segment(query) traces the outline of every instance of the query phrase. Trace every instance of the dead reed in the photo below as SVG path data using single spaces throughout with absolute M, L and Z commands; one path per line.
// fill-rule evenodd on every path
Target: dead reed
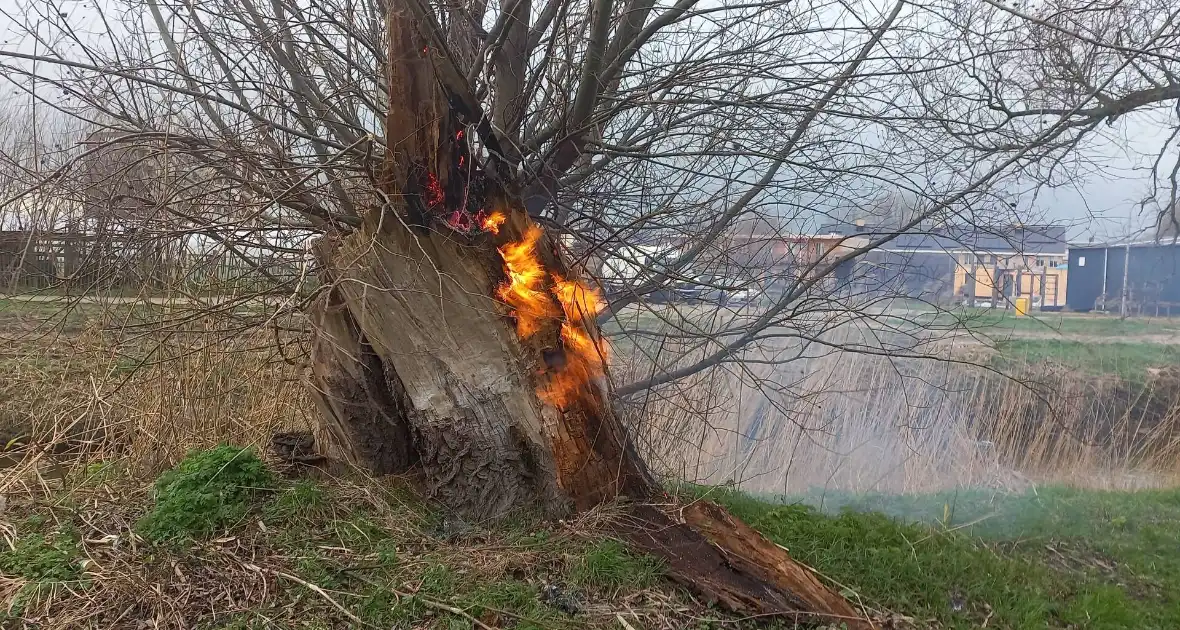
M 111 318 L 109 312 L 95 315 L 77 327 L 11 326 L 0 330 L 6 350 L 2 360 L 5 377 L 0 384 L 0 437 L 10 460 L 26 457 L 69 461 L 67 456 L 85 453 L 88 461 L 117 458 L 130 468 L 149 476 L 177 462 L 190 449 L 226 442 L 261 445 L 279 428 L 308 428 L 308 408 L 296 347 L 289 363 L 277 350 L 273 333 L 259 331 L 233 335 L 211 322 L 190 324 L 184 329 L 138 328 Z
M 1110 488 L 1172 485 L 1180 479 L 1180 379 L 1167 369 L 1134 386 L 1115 378 L 1097 378 L 1046 364 L 1031 365 L 1019 373 L 1003 375 L 977 365 L 881 356 L 832 349 L 881 337 L 879 332 L 847 327 L 829 332 L 825 345 L 780 342 L 757 345 L 741 361 L 722 364 L 674 385 L 654 389 L 626 404 L 637 440 L 654 467 L 667 478 L 706 483 L 735 483 L 750 491 L 791 494 L 817 488 L 854 491 L 921 492 L 956 487 L 1021 488 L 1036 482 Z M 136 327 L 124 310 L 92 314 L 78 325 L 51 327 L 9 318 L 0 330 L 7 348 L 1 358 L 6 377 L 0 384 L 0 432 L 9 465 L 29 458 L 41 465 L 61 455 L 86 451 L 88 460 L 115 459 L 148 476 L 177 462 L 189 449 L 227 442 L 262 446 L 276 429 L 308 429 L 313 421 L 303 379 L 304 357 L 297 342 L 277 348 L 273 331 L 237 332 L 212 319 L 195 319 L 182 326 Z M 667 370 L 701 355 L 699 340 L 686 338 L 682 345 L 672 338 L 623 355 L 613 377 L 621 383 L 650 376 L 654 360 Z M 977 343 L 964 352 L 938 339 L 910 339 L 906 353 L 936 352 L 980 361 Z
M 917 493 L 964 487 L 1020 490 L 1036 483 L 1110 489 L 1169 486 L 1180 483 L 1180 378 L 1167 369 L 1142 382 L 1092 375 L 1051 363 L 1022 364 L 1001 374 L 988 366 L 986 349 L 973 340 L 964 348 L 939 338 L 911 339 L 902 354 L 930 354 L 962 362 L 893 357 L 845 350 L 879 334 L 846 328 L 828 331 L 823 344 L 787 343 L 762 345 L 746 357 L 755 360 L 722 364 L 683 383 L 663 387 L 630 403 L 633 425 L 648 459 L 667 477 L 709 484 L 734 484 L 750 492 L 791 495 L 819 490 L 858 492 Z M 652 367 L 639 351 L 619 363 L 620 380 L 636 379 Z M 701 351 L 679 352 L 665 340 L 663 370 L 697 359 Z

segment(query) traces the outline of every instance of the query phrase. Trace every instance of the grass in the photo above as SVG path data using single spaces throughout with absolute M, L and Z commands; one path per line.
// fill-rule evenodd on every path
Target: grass
M 207 628 L 356 627 L 475 628 L 478 622 L 494 628 L 618 628 L 616 613 L 626 611 L 635 627 L 751 628 L 691 601 L 665 578 L 659 561 L 631 551 L 598 528 L 596 519 L 547 524 L 524 517 L 494 529 L 471 525 L 459 538 L 440 532 L 441 515 L 397 481 L 276 479 L 250 449 L 221 446 L 194 452 L 158 479 L 152 492 L 136 491 L 120 468 L 105 463 L 65 478 L 55 495 L 8 506 L 14 542 L 0 556 L 0 573 L 24 580 L 8 597 L 22 620 L 50 627 L 103 627 L 132 605 L 141 614 Z M 1102 492 L 1050 487 L 1011 496 L 971 490 L 907 496 L 827 492 L 776 500 L 705 487 L 693 491 L 715 499 L 833 582 L 851 599 L 873 610 L 902 614 L 916 628 L 1172 629 L 1180 626 L 1180 491 Z M 232 601 L 216 596 L 228 588 L 237 594 Z
M 157 316 L 161 309 L 158 305 L 146 302 L 125 302 L 79 301 L 77 297 L 37 296 L 38 300 L 25 297 L 0 297 L 0 329 L 18 330 L 27 333 L 32 329 L 40 333 L 53 330 L 75 332 L 91 326 L 116 327 L 132 323 L 141 323 Z
M 1111 338 L 1132 335 L 1174 335 L 1180 332 L 1180 318 L 1162 318 L 1136 317 L 1124 319 L 1114 315 L 1063 313 L 1032 311 L 1027 316 L 1019 317 L 1012 310 L 994 309 L 962 308 L 957 310 L 918 315 L 914 320 L 943 328 L 963 328 L 995 337 L 1010 334 L 1033 334 L 1041 336 L 1077 336 Z
M 499 530 L 473 526 L 456 537 L 440 533 L 443 516 L 395 480 L 283 480 L 255 467 L 257 452 L 208 449 L 223 440 L 262 444 L 274 427 L 306 418 L 301 382 L 289 387 L 283 361 L 246 354 L 219 337 L 174 361 L 137 372 L 127 386 L 106 345 L 79 359 L 72 345 L 45 352 L 39 345 L 3 364 L 0 412 L 37 409 L 37 416 L 67 427 L 83 409 L 113 431 L 85 444 L 104 446 L 105 462 L 80 466 L 81 472 L 24 487 L 47 495 L 19 502 L 20 485 L 7 486 L 0 544 L 0 610 L 16 603 L 23 621 L 48 628 L 113 627 L 124 610 L 169 625 L 208 628 L 360 628 L 353 617 L 378 627 L 473 628 L 472 618 L 495 628 L 620 628 L 614 614 L 626 610 L 635 628 L 736 628 L 735 621 L 690 600 L 662 577 L 659 562 L 630 552 L 587 519 L 563 524 L 522 520 Z M 1173 492 L 1113 494 L 1054 489 L 1011 498 L 969 493 L 897 497 L 826 494 L 820 510 L 724 494 L 734 510 L 872 608 L 908 615 L 919 627 L 1059 628 L 1174 628 L 1177 602 L 1178 515 Z M 1021 351 L 1042 339 L 1011 339 L 1009 353 L 1031 359 L 1084 361 L 1087 353 L 1122 352 L 1123 348 L 1059 347 L 1039 354 Z M 999 395 L 972 412 L 981 417 L 1002 415 Z M 898 412 L 855 400 L 889 421 Z M 149 490 L 146 480 L 162 469 L 173 469 Z M 1133 349 L 1109 362 L 1127 367 Z M 263 346 L 263 339 L 241 339 L 242 346 Z M 882 514 L 840 513 L 843 506 Z M 1137 365 L 1155 365 L 1156 359 L 1139 357 Z M 196 445 L 204 449 L 188 459 L 183 455 Z
M 1180 491 L 1104 492 L 1051 488 L 1024 495 L 997 497 L 982 492 L 911 497 L 863 496 L 827 496 L 827 508 L 837 504 L 845 510 L 826 514 L 808 505 L 766 502 L 733 492 L 719 495 L 732 510 L 803 561 L 844 586 L 847 594 L 868 604 L 932 622 L 937 627 L 966 628 L 980 627 L 1019 628 L 1167 629 L 1180 627 Z
M 662 573 L 662 566 L 657 560 L 648 556 L 631 554 L 621 543 L 610 539 L 595 542 L 585 549 L 574 566 L 571 576 L 572 582 L 588 587 L 615 593 L 628 588 L 648 588 L 655 584 Z
M 104 466 L 104 475 L 80 474 L 64 477 L 61 490 L 40 499 L 10 504 L 6 519 L 12 519 L 17 549 L 0 555 L 0 573 L 22 579 L 19 593 L 6 590 L 0 578 L 0 608 L 16 604 L 12 617 L 46 628 L 111 627 L 128 610 L 169 627 L 230 628 L 322 628 L 365 627 L 438 629 L 487 627 L 529 629 L 618 628 L 617 613 L 626 612 L 637 627 L 690 627 L 699 619 L 718 615 L 692 602 L 661 579 L 661 565 L 603 535 L 592 520 L 545 524 L 525 517 L 494 530 L 472 525 L 458 538 L 439 532 L 442 515 L 396 480 L 282 480 L 267 472 L 251 450 L 221 446 L 195 451 L 157 479 L 152 490 L 135 490 L 135 479 Z M 70 588 L 57 588 L 65 580 L 72 580 Z
M 993 362 L 1000 368 L 1012 368 L 1024 364 L 1051 362 L 1070 367 L 1091 375 L 1113 374 L 1131 381 L 1140 381 L 1146 378 L 1148 368 L 1160 368 L 1180 364 L 1180 345 L 1145 343 L 1092 343 L 1051 339 L 1023 339 L 1015 338 L 997 342 L 997 353 Z

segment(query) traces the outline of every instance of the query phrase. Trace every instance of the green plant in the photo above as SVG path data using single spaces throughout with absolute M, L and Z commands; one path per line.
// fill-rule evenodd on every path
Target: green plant
M 0 573 L 8 575 L 19 575 L 29 580 L 53 582 L 77 580 L 83 569 L 78 559 L 79 551 L 78 539 L 73 533 L 59 531 L 48 537 L 38 533 L 28 534 L 16 540 L 11 550 L 0 553 Z
M 324 490 L 312 480 L 304 479 L 298 481 L 278 494 L 264 509 L 264 513 L 268 521 L 314 520 L 318 517 L 323 516 L 328 510 L 328 503 Z
M 616 540 L 601 540 L 589 546 L 576 561 L 571 570 L 571 579 L 581 585 L 614 591 L 623 588 L 644 588 L 653 584 L 662 573 L 662 566 L 654 557 L 632 553 Z
M 253 497 L 258 491 L 273 488 L 274 478 L 252 449 L 222 445 L 211 449 L 191 451 L 176 467 L 162 474 L 155 483 L 155 504 L 151 511 L 137 523 L 137 529 L 141 535 L 155 542 L 207 536 L 241 521 L 249 512 Z

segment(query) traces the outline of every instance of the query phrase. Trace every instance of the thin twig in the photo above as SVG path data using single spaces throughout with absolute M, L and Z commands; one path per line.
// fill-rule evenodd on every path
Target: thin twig
M 453 614 L 466 619 L 475 625 L 485 630 L 499 630 L 484 623 L 471 615 L 462 609 L 429 599 L 416 594 L 412 595 L 400 592 L 394 589 L 390 589 L 400 597 L 414 597 L 428 607 Z
M 321 587 L 293 575 L 281 571 L 273 570 L 267 570 L 275 575 L 281 577 L 288 579 L 306 587 L 317 593 L 343 614 L 355 622 L 367 627 L 376 627 L 364 621 L 348 610 L 342 605 L 335 600 Z

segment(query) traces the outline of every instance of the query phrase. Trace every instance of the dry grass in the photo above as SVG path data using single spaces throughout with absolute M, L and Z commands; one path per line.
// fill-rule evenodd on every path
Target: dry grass
M 1016 381 L 978 367 L 814 349 L 784 343 L 754 348 L 747 358 L 794 359 L 785 365 L 754 361 L 707 370 L 674 387 L 657 389 L 632 408 L 638 440 L 659 471 L 671 478 L 709 483 L 734 482 L 751 491 L 789 494 L 818 487 L 854 491 L 919 492 L 966 486 L 1013 488 L 1047 482 L 1114 488 L 1170 485 L 1180 479 L 1180 380 L 1167 371 L 1134 387 L 1111 378 L 1082 377 L 1073 371 L 1036 365 Z M 132 328 L 125 312 L 108 311 L 50 329 L 27 318 L 0 330 L 7 348 L 1 362 L 6 377 L 0 384 L 0 439 L 11 448 L 24 444 L 25 455 L 45 461 L 61 450 L 87 451 L 91 460 L 117 458 L 147 477 L 175 463 L 190 449 L 225 442 L 262 446 L 276 429 L 306 429 L 311 423 L 297 344 L 278 351 L 273 333 L 237 334 L 212 320 L 189 321 L 184 331 Z M 628 361 L 614 376 L 622 382 L 650 374 L 650 362 Z M 664 364 L 677 365 L 696 356 L 670 344 L 660 350 Z M 842 343 L 864 339 L 864 331 L 838 330 L 831 341 Z
M 0 385 L 0 437 L 10 450 L 18 449 L 34 457 L 86 451 L 88 459 L 118 458 L 147 477 L 171 465 L 191 449 L 226 442 L 261 445 L 279 428 L 307 428 L 309 409 L 300 366 L 287 363 L 275 352 L 273 335 L 261 333 L 231 335 L 210 325 L 207 330 L 171 331 L 110 328 L 111 319 L 97 317 L 74 329 L 35 327 L 0 329 L 0 339 L 7 348 L 1 364 L 6 377 Z
M 0 595 L 9 616 L 30 627 L 58 629 L 91 628 L 389 628 L 617 628 L 620 615 L 637 627 L 677 629 L 708 622 L 716 627 L 737 627 L 736 620 L 721 617 L 658 580 L 657 565 L 631 556 L 602 536 L 617 514 L 608 507 L 567 522 L 543 523 L 526 518 L 493 530 L 467 524 L 456 530 L 414 495 L 405 481 L 338 478 L 284 483 L 263 498 L 248 518 L 218 537 L 172 545 L 153 544 L 138 535 L 136 524 L 150 499 L 147 487 L 118 472 L 77 472 L 55 479 L 38 478 L 35 468 L 14 473 L 25 481 L 9 491 L 2 545 L 13 548 L 18 536 L 40 530 L 50 540 L 67 534 L 77 545 L 69 560 L 78 575 L 69 579 L 39 580 L 10 575 L 0 576 Z
M 164 553 L 136 538 L 133 522 L 144 512 L 149 479 L 193 449 L 223 443 L 264 445 L 275 429 L 306 428 L 310 422 L 297 350 L 276 351 L 273 334 L 236 334 L 215 322 L 191 322 L 184 332 L 138 329 L 99 318 L 65 330 L 23 325 L 5 329 L 0 427 L 10 448 L 0 489 L 7 498 L 4 536 L 11 546 L 19 519 L 34 511 L 77 532 L 87 580 L 32 587 L 25 578 L 9 576 L 0 581 L 0 597 L 22 605 L 21 617 L 50 628 L 121 627 L 149 619 L 159 627 L 192 627 L 195 620 L 296 626 L 309 619 L 328 627 L 347 627 L 371 608 L 390 611 L 401 597 L 415 596 L 415 627 L 446 627 L 451 622 L 472 625 L 461 613 L 499 598 L 535 592 L 546 576 L 570 576 L 601 531 L 593 521 L 476 534 L 459 541 L 434 533 L 437 517 L 385 482 L 361 479 L 327 481 L 330 510 L 311 521 L 276 525 L 259 516 L 219 538 Z M 704 371 L 678 387 L 658 390 L 632 409 L 641 446 L 660 472 L 671 478 L 715 484 L 730 482 L 758 493 L 793 494 L 819 488 L 850 491 L 922 492 L 961 487 L 1017 489 L 1044 482 L 1114 488 L 1174 485 L 1180 478 L 1180 441 L 1176 427 L 1180 387 L 1165 373 L 1142 390 L 1123 390 L 1115 379 L 1079 378 L 1074 371 L 1040 369 L 1020 383 L 981 369 L 826 351 L 810 353 L 786 344 L 756 348 L 755 357 L 799 357 L 784 367 L 756 361 Z M 559 620 L 571 627 L 617 627 L 620 612 L 638 628 L 687 627 L 709 613 L 665 587 L 592 592 L 584 616 Z M 393 541 L 396 565 L 376 566 L 382 553 L 362 532 Z M 622 380 L 649 373 L 642 362 L 631 362 L 615 376 Z M 522 620 L 493 612 L 482 624 L 505 628 Z M 667 348 L 672 364 L 694 356 Z M 444 576 L 451 587 L 423 587 Z
M 6 571 L 0 577 L 0 627 L 15 623 L 42 628 L 333 628 L 342 627 L 619 628 L 620 615 L 636 628 L 683 628 L 705 623 L 724 628 L 736 625 L 660 580 L 650 560 L 634 560 L 605 533 L 612 511 L 598 510 L 563 523 L 539 523 L 522 513 L 519 522 L 492 530 L 465 523 L 455 531 L 399 479 L 321 478 L 312 497 L 297 494 L 312 486 L 284 481 L 250 511 L 251 517 L 212 539 L 167 546 L 144 540 L 135 527 L 152 501 L 151 479 L 183 458 L 188 451 L 224 443 L 265 446 L 276 429 L 307 428 L 309 421 L 300 365 L 283 361 L 269 334 L 233 335 L 212 323 L 180 333 L 111 325 L 110 318 L 94 317 L 66 330 L 23 324 L 2 330 L 9 345 L 0 408 L 9 445 L 0 486 L 0 553 L 14 550 L 30 535 L 77 544 L 68 563 L 77 573 L 68 579 L 39 579 Z M 542 596 L 551 582 L 576 595 L 578 613 L 571 615 Z
M 909 339 L 910 352 L 936 352 L 968 361 L 964 364 L 836 351 L 816 345 L 767 344 L 746 354 L 753 362 L 723 365 L 698 375 L 690 382 L 660 389 L 632 406 L 639 440 L 650 460 L 668 477 L 708 484 L 734 484 L 750 492 L 792 495 L 820 490 L 859 492 L 919 493 L 966 487 L 1018 490 L 1034 484 L 1060 484 L 1109 490 L 1180 485 L 1180 378 L 1166 369 L 1144 382 L 1101 377 L 1051 363 L 1013 364 L 1010 374 L 995 373 L 984 355 L 965 354 L 939 340 Z M 827 334 L 831 344 L 857 343 L 882 333 L 843 329 Z M 643 375 L 651 365 L 632 356 L 618 366 L 623 381 Z M 677 348 L 662 348 L 672 367 L 693 360 L 699 353 L 678 354 Z M 974 343 L 966 347 L 968 354 L 981 347 Z M 785 365 L 763 361 L 790 359 Z

